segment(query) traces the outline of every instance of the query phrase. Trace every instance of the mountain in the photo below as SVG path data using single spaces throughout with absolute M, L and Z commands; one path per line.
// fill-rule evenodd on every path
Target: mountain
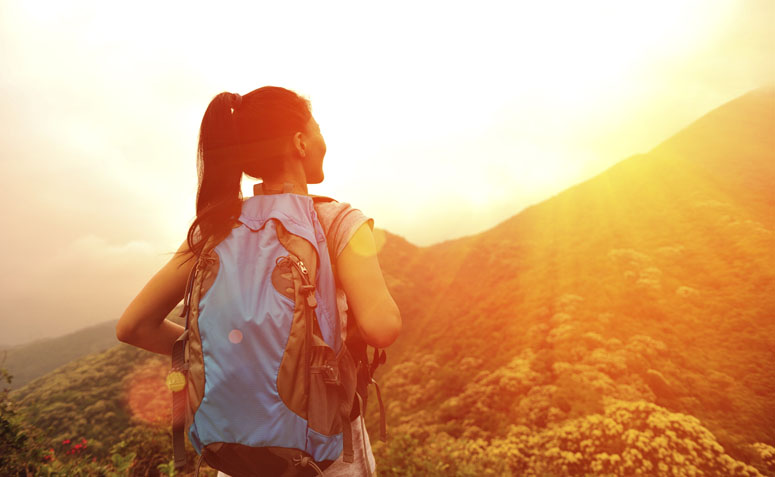
M 520 475 L 775 475 L 775 290 L 775 195 L 769 186 L 775 179 L 775 87 L 751 92 L 716 109 L 645 154 L 629 157 L 601 174 L 524 211 L 480 234 L 420 248 L 388 232 L 379 259 L 405 322 L 401 338 L 388 350 L 388 363 L 377 375 L 387 407 L 390 441 L 373 445 L 382 476 Z M 100 442 L 100 458 L 120 438 L 129 441 L 159 419 L 165 394 L 161 383 L 167 363 L 121 346 L 98 355 L 86 356 L 14 392 L 27 421 L 59 439 L 70 435 Z M 155 454 L 146 450 L 143 462 L 157 462 Z M 151 441 L 133 440 L 139 453 Z M 374 406 L 370 406 L 369 422 L 374 424 Z M 160 454 L 169 450 L 154 443 Z
M 773 123 L 775 116 L 775 86 L 756 90 L 706 115 L 653 150 L 651 154 L 680 162 L 692 174 L 713 188 L 717 194 L 733 198 L 734 202 L 743 207 L 768 226 L 775 224 L 775 194 L 772 189 L 772 178 L 775 174 L 775 163 L 772 159 L 775 143 L 773 132 Z
M 402 396 L 390 405 L 394 433 L 418 450 L 409 456 L 394 447 L 380 448 L 380 458 L 403 471 L 435 474 L 434 459 L 451 469 L 472 468 L 489 460 L 463 450 L 498 443 L 510 457 L 507 470 L 513 474 L 595 474 L 605 471 L 624 476 L 638 469 L 648 474 L 666 451 L 683 464 L 690 463 L 710 474 L 733 474 L 723 462 L 734 459 L 765 469 L 762 450 L 775 443 L 775 297 L 775 191 L 775 88 L 763 88 L 717 108 L 648 153 L 626 159 L 601 174 L 528 209 L 480 235 L 419 249 L 403 245 L 385 246 L 379 258 L 391 275 L 406 328 L 390 354 L 390 366 L 382 379 L 385 396 Z M 585 442 L 583 429 L 593 428 L 598 420 L 615 426 L 623 434 L 648 429 L 650 419 L 691 423 L 683 432 L 694 440 L 706 435 L 726 458 L 699 459 L 664 429 L 650 429 L 648 453 L 617 437 L 599 442 Z M 557 429 L 578 430 L 577 439 L 556 436 Z M 621 414 L 642 416 L 631 421 L 606 420 Z M 625 457 L 636 450 L 641 455 L 624 467 Z M 460 462 L 447 456 L 461 453 L 470 457 Z M 557 454 L 543 452 L 550 444 Z
M 728 299 L 745 283 L 756 280 L 757 302 L 741 305 L 773 311 L 771 298 L 761 291 L 772 290 L 772 228 L 775 223 L 775 193 L 769 186 L 775 177 L 775 88 L 754 91 L 715 110 L 647 154 L 628 158 L 596 177 L 528 209 L 482 234 L 423 248 L 414 247 L 391 236 L 379 257 L 401 304 L 406 326 L 398 347 L 449 352 L 449 347 L 435 344 L 463 330 L 464 341 L 481 340 L 471 351 L 497 361 L 510 352 L 494 352 L 487 328 L 509 338 L 497 344 L 508 349 L 523 337 L 525 325 L 533 320 L 521 313 L 516 321 L 513 314 L 531 309 L 530 316 L 553 311 L 554 299 L 570 292 L 584 296 L 584 303 L 602 306 L 614 305 L 617 310 L 632 315 L 634 303 L 651 308 L 659 301 L 662 307 L 686 303 L 676 291 L 681 286 L 690 286 L 711 301 L 724 289 Z M 632 289 L 647 290 L 649 273 L 655 276 L 652 291 L 661 290 L 663 295 L 634 300 Z M 725 127 L 725 123 L 737 123 L 742 111 L 754 127 Z M 726 141 L 715 140 L 711 149 L 705 146 L 708 136 L 716 137 L 727 130 Z M 723 313 L 727 302 L 721 300 L 715 313 Z M 634 287 L 623 286 L 621 279 L 631 280 Z M 492 307 L 487 313 L 479 313 L 479 307 Z
M 36 378 L 78 358 L 97 352 L 103 351 L 117 344 L 115 329 L 117 320 L 110 320 L 57 338 L 43 339 L 24 345 L 16 346 L 0 350 L 0 360 L 5 359 L 3 366 L 10 371 L 13 378 L 10 389 L 17 389 Z
M 28 344 L 11 347 L 4 349 L 0 348 L 0 361 L 13 377 L 13 381 L 9 387 L 10 390 L 18 389 L 27 383 L 79 358 L 114 347 L 118 343 L 115 330 L 117 320 L 110 320 L 99 324 L 84 328 L 60 337 L 41 339 Z M 166 318 L 179 324 L 184 323 L 179 315 L 182 308 L 179 304 Z

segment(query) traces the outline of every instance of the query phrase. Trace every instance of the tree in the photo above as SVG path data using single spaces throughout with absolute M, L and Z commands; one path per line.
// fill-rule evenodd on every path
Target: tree
M 39 444 L 40 433 L 35 429 L 23 425 L 16 416 L 16 410 L 9 397 L 12 376 L 3 366 L 5 362 L 5 354 L 3 360 L 0 364 L 0 380 L 2 388 L 0 392 L 0 475 L 17 476 L 31 475 L 30 462 L 41 462 L 45 454 Z

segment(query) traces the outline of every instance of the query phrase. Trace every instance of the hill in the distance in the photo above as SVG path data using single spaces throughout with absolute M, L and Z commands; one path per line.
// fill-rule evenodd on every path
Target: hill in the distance
M 116 320 L 111 320 L 76 331 L 60 337 L 43 339 L 27 344 L 0 350 L 0 360 L 6 359 L 2 364 L 11 374 L 13 378 L 10 388 L 17 389 L 36 378 L 78 358 L 107 349 L 117 344 L 115 332 Z
M 716 109 L 648 153 L 626 159 L 605 172 L 524 211 L 482 234 L 419 248 L 390 233 L 379 254 L 387 282 L 402 312 L 405 331 L 389 352 L 389 361 L 379 377 L 388 410 L 390 441 L 373 444 L 382 476 L 424 475 L 775 475 L 775 232 L 775 196 L 768 184 L 775 183 L 775 87 L 755 91 Z M 92 429 L 77 401 L 86 395 L 109 401 L 116 392 L 127 404 L 138 375 L 164 375 L 148 370 L 146 361 L 112 350 L 96 357 L 83 358 L 17 391 L 30 421 L 60 437 L 75 432 L 106 443 L 116 439 L 109 420 Z M 115 360 L 138 359 L 135 370 L 115 368 Z M 128 415 L 112 409 L 122 426 Z M 99 370 L 111 368 L 115 379 Z M 102 412 L 90 405 L 90 416 Z
M 9 388 L 12 390 L 21 388 L 25 384 L 58 368 L 88 355 L 104 351 L 118 344 L 115 329 L 117 320 L 110 320 L 59 337 L 42 339 L 28 344 L 16 346 L 5 349 L 0 349 L 0 361 L 6 359 L 2 365 L 13 375 L 13 380 Z M 183 323 L 182 318 L 178 317 L 182 306 L 178 305 L 167 318 L 179 324 Z

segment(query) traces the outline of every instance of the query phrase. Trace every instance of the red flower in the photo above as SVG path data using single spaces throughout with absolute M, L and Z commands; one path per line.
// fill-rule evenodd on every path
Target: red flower
M 96 462 L 97 461 L 96 457 L 93 457 L 92 462 Z
M 85 444 L 87 441 L 85 438 L 82 438 L 81 442 Z
M 51 448 L 50 447 L 49 452 L 53 454 L 55 452 L 53 448 Z

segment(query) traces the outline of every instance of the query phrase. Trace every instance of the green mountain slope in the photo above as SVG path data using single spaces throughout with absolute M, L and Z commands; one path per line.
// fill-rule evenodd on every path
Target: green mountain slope
M 110 320 L 105 322 L 79 330 L 60 337 L 43 339 L 27 344 L 0 350 L 0 360 L 5 359 L 3 365 L 13 377 L 10 390 L 18 389 L 27 383 L 73 361 L 91 354 L 107 350 L 117 345 L 115 327 L 118 320 Z M 181 306 L 179 305 L 167 318 L 179 324 L 183 324 L 183 320 L 179 317 Z
M 28 344 L 14 347 L 0 351 L 0 357 L 5 356 L 4 366 L 14 377 L 10 389 L 17 389 L 32 380 L 78 358 L 97 352 L 103 351 L 117 344 L 115 329 L 117 320 L 111 320 L 60 337 L 36 341 Z
M 775 143 L 773 124 L 775 120 L 775 85 L 753 91 L 706 115 L 653 150 L 651 154 L 683 162 L 686 167 L 693 167 L 692 173 L 715 187 L 718 193 L 733 197 L 735 202 L 755 214 L 759 220 L 770 226 L 775 225 L 775 195 L 772 190 L 772 178 L 775 174 L 775 163 L 772 159 Z
M 110 474 L 116 470 L 116 458 L 134 453 L 130 476 L 159 476 L 158 465 L 170 463 L 172 456 L 170 424 L 171 420 L 171 396 L 163 382 L 169 367 L 168 359 L 122 343 L 104 352 L 92 354 L 69 363 L 13 392 L 12 397 L 20 407 L 20 416 L 27 425 L 31 425 L 43 432 L 43 441 L 38 446 L 43 449 L 51 449 L 56 458 L 56 475 L 124 475 L 128 474 Z M 194 451 L 187 445 L 191 464 L 187 470 L 192 470 Z M 215 476 L 213 471 L 199 475 Z
M 121 433 L 130 424 L 131 412 L 128 403 L 128 377 L 132 375 L 135 369 L 145 366 L 149 359 L 155 359 L 151 354 L 128 345 L 119 344 L 106 351 L 80 358 L 28 384 L 12 393 L 12 397 L 23 405 L 25 418 L 39 428 L 45 431 L 51 439 L 50 445 L 54 446 L 66 439 L 86 437 L 92 444 L 92 450 L 99 456 L 103 456 Z M 114 438 L 106 440 L 109 435 Z

